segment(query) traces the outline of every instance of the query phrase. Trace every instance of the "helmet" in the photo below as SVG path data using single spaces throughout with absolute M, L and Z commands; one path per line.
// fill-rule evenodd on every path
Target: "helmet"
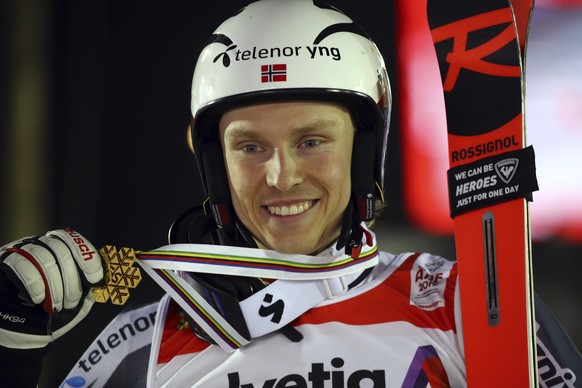
M 328 101 L 342 104 L 349 109 L 356 127 L 352 164 L 352 202 L 355 220 L 368 221 L 374 218 L 374 200 L 383 196 L 384 173 L 391 98 L 389 82 L 384 62 L 378 48 L 360 27 L 339 10 L 315 0 L 260 0 L 248 5 L 218 27 L 199 56 L 193 76 L 191 108 L 192 113 L 191 138 L 205 191 L 208 196 L 214 218 L 219 228 L 232 226 L 234 218 L 218 132 L 218 121 L 225 110 L 255 103 L 300 100 Z

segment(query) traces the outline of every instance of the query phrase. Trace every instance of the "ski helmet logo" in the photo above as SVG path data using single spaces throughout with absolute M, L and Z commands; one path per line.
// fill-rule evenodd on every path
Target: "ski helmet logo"
M 213 59 L 213 63 L 216 63 L 222 57 L 222 63 L 224 67 L 229 67 L 231 62 L 230 56 L 228 55 L 228 51 L 235 49 L 237 45 L 233 43 L 231 39 L 226 36 L 222 34 L 213 34 L 211 41 L 213 43 L 221 43 L 228 47 L 224 51 L 219 54 Z
M 328 47 L 320 44 L 324 39 L 338 32 L 350 32 L 368 38 L 366 34 L 356 25 L 352 23 L 341 23 L 329 26 L 319 33 L 311 45 L 275 46 L 269 48 L 253 46 L 246 49 L 240 49 L 232 51 L 238 47 L 229 37 L 223 34 L 213 34 L 209 44 L 216 43 L 223 44 L 227 48 L 214 57 L 213 64 L 221 60 L 222 64 L 225 68 L 229 67 L 233 61 L 244 61 L 258 59 L 265 59 L 274 58 L 308 56 L 312 59 L 328 57 L 336 61 L 341 60 L 340 48 L 336 47 Z M 278 78 L 286 77 L 286 71 L 283 76 L 279 76 Z M 273 80 L 261 82 L 275 82 Z M 274 66 L 283 66 L 279 64 Z M 232 59 L 229 54 L 233 55 Z
M 259 309 L 259 315 L 262 317 L 267 317 L 272 315 L 271 322 L 280 323 L 284 311 L 285 305 L 284 301 L 281 298 L 273 303 L 273 295 L 267 293 L 264 297 L 263 301 L 269 304 L 267 305 L 262 305 Z
M 519 161 L 517 158 L 508 158 L 495 163 L 495 170 L 504 183 L 508 184 L 512 179 L 516 173 Z

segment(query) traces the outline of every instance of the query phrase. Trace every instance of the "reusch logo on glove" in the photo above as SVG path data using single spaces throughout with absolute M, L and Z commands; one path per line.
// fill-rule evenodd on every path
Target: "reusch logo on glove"
M 63 229 L 70 235 L 74 243 L 76 244 L 80 251 L 84 261 L 88 261 L 93 259 L 96 252 L 90 248 L 82 237 L 78 233 L 68 228 Z

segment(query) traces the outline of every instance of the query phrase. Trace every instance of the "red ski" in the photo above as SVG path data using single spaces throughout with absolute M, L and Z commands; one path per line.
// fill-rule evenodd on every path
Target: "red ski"
M 515 8 L 506 0 L 428 0 L 427 14 L 442 79 L 446 110 L 450 169 L 448 173 L 450 211 L 454 221 L 455 239 L 458 262 L 468 387 L 537 387 L 535 331 L 528 203 L 537 187 L 533 148 L 526 147 L 524 116 L 524 76 L 523 72 L 525 45 L 533 0 L 515 1 Z

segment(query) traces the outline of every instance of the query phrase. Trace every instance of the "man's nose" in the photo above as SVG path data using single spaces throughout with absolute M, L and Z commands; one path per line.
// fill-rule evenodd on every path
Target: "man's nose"
M 293 154 L 293 152 L 279 149 L 275 149 L 271 158 L 267 163 L 267 171 L 266 178 L 268 186 L 276 188 L 281 191 L 286 191 L 300 183 L 302 179 L 300 163 L 297 156 Z

